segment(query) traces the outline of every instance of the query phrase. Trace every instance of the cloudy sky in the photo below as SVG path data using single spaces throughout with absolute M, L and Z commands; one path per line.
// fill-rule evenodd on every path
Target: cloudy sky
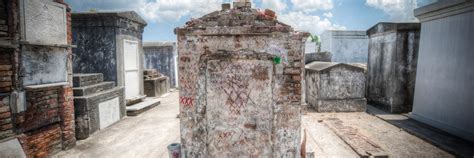
M 407 22 L 418 21 L 413 15 L 413 9 L 431 3 L 436 0 L 252 0 L 256 8 L 269 8 L 277 12 L 278 20 L 291 25 L 298 30 L 307 31 L 313 34 L 319 34 L 326 30 L 332 29 L 345 30 L 366 30 L 375 24 L 382 21 L 387 22 Z M 92 9 L 99 11 L 116 11 L 133 10 L 140 14 L 148 23 L 144 33 L 144 41 L 175 41 L 176 37 L 173 32 L 174 28 L 182 26 L 191 18 L 196 18 L 216 10 L 219 10 L 222 3 L 229 3 L 233 0 L 65 0 L 72 8 L 74 12 L 81 12 L 88 11 Z

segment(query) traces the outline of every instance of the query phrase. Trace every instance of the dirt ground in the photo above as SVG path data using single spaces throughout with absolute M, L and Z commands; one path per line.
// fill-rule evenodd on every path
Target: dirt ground
M 154 108 L 136 117 L 128 117 L 115 124 L 110 127 L 96 133 L 86 140 L 79 141 L 77 145 L 72 149 L 58 153 L 54 157 L 78 158 L 87 157 L 127 158 L 132 157 L 160 157 L 164 158 L 168 157 L 166 146 L 171 143 L 179 142 L 179 119 L 176 117 L 179 111 L 178 100 L 178 92 L 174 91 L 161 98 L 161 104 Z M 382 148 L 391 157 L 454 157 L 448 153 L 403 130 L 367 113 L 316 113 L 310 111 L 302 117 L 302 129 L 306 129 L 307 133 L 307 150 L 314 152 L 315 157 L 359 157 L 353 148 L 349 145 L 328 126 L 327 121 L 333 119 L 338 119 L 346 126 L 357 130 L 358 134 L 364 136 L 374 143 Z

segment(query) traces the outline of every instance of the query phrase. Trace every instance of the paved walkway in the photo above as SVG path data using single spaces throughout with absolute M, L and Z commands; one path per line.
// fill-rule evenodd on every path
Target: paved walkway
M 178 100 L 178 92 L 176 91 L 169 94 L 161 99 L 161 104 L 154 108 L 136 117 L 128 117 L 109 127 L 94 134 L 86 140 L 79 141 L 77 145 L 72 149 L 58 153 L 58 154 L 53 157 L 76 158 L 99 158 L 97 157 L 111 158 L 154 157 L 168 157 L 166 148 L 169 143 L 179 142 L 179 118 L 176 117 L 179 111 Z
M 171 143 L 179 142 L 179 119 L 176 117 L 179 111 L 178 100 L 178 92 L 175 91 L 162 98 L 160 105 L 136 117 L 128 117 L 115 124 L 108 128 L 93 134 L 90 138 L 78 142 L 77 146 L 70 150 L 61 152 L 53 157 L 79 158 L 88 157 L 122 158 L 139 157 L 156 157 L 167 158 L 167 153 L 166 146 Z M 453 157 L 452 155 L 403 130 L 372 115 L 365 113 L 321 113 L 309 112 L 303 116 L 302 128 L 307 130 L 307 145 L 308 149 L 314 152 L 316 157 L 359 157 L 357 153 L 352 149 L 355 148 L 341 139 L 341 135 L 336 134 L 328 125 L 329 121 L 336 119 L 342 122 L 345 126 L 356 130 L 359 134 L 364 136 L 384 149 L 390 157 Z

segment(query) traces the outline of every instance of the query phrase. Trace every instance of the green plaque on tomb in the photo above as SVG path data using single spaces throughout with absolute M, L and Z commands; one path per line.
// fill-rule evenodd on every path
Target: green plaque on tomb
M 280 64 L 281 62 L 281 57 L 277 56 L 273 58 L 274 65 L 275 64 Z

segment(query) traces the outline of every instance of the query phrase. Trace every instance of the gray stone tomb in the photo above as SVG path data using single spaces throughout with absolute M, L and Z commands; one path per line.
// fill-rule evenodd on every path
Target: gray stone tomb
M 412 110 L 413 98 L 415 85 L 416 71 L 418 56 L 418 49 L 420 34 L 420 23 L 379 23 L 367 30 L 367 34 L 369 37 L 369 52 L 367 82 L 367 96 L 368 102 L 374 105 L 378 105 L 386 109 L 391 112 L 396 113 L 410 112 Z
M 313 62 L 306 65 L 306 72 L 305 76 L 306 84 L 306 102 L 314 108 L 318 112 L 362 112 L 366 110 L 365 85 L 366 80 L 365 75 L 365 69 L 361 67 L 342 63 L 326 62 Z

